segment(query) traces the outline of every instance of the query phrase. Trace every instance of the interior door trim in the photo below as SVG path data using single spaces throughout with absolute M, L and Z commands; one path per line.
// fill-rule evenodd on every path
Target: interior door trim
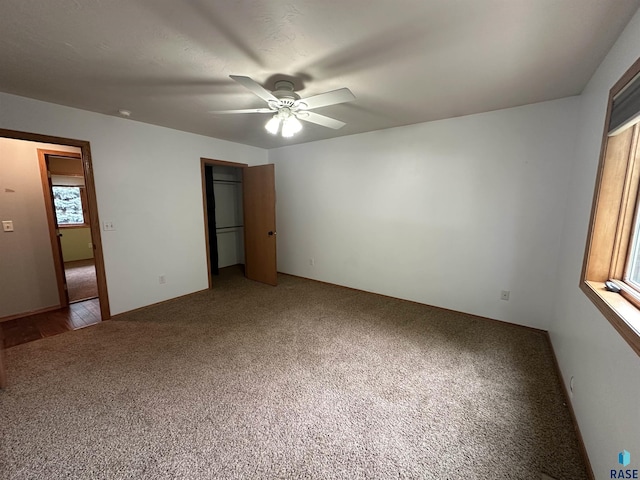
M 205 168 L 207 166 L 212 166 L 216 165 L 221 166 L 234 167 L 243 169 L 249 166 L 247 164 L 200 157 L 201 165 L 201 179 L 202 187 L 203 211 L 206 252 L 207 275 L 208 283 L 208 289 L 212 289 L 213 285 L 211 271 L 211 255 L 209 243 L 209 238 L 210 234 L 208 224 L 208 213 L 206 193 Z
M 37 148 L 42 187 L 50 239 L 52 250 L 60 303 L 61 308 L 69 306 L 69 299 L 64 268 L 61 246 L 59 238 L 60 234 L 56 219 L 55 209 L 52 199 L 51 183 L 49 173 L 49 169 L 47 156 L 52 155 L 70 158 L 80 159 L 83 157 L 79 153 Z

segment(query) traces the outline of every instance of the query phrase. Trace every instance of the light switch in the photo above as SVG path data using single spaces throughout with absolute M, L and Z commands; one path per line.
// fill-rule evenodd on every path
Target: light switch
M 6 221 L 2 221 L 2 225 L 4 233 L 5 232 L 14 232 L 13 221 L 9 220 Z

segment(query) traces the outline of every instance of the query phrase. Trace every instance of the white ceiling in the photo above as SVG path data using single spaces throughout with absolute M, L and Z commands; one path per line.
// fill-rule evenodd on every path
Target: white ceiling
M 640 0 L 160 0 L 3 0 L 0 17 L 0 91 L 112 115 L 120 109 L 132 110 L 131 119 L 267 148 L 494 110 L 579 94 L 605 55 L 640 4 Z M 231 74 L 250 76 L 270 90 L 277 76 L 291 76 L 304 97 L 347 86 L 358 98 L 352 103 L 321 108 L 315 111 L 348 123 L 337 131 L 306 123 L 302 132 L 290 140 L 272 136 L 262 128 L 269 116 L 264 114 L 214 115 L 207 112 L 216 110 L 265 107 L 263 101 L 227 77 Z

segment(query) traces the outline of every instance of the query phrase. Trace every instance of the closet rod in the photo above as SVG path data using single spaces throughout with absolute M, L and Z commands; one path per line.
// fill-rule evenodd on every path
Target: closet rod
M 216 227 L 216 230 L 229 229 L 239 228 L 243 228 L 243 225 L 236 225 L 236 226 L 218 227 Z

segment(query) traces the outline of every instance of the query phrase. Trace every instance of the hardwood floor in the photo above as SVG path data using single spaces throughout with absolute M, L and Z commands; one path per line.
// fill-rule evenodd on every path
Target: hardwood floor
M 53 311 L 29 316 L 0 323 L 0 327 L 4 337 L 4 347 L 7 348 L 24 343 L 92 325 L 101 321 L 99 300 L 98 298 L 72 304 L 68 307 Z

